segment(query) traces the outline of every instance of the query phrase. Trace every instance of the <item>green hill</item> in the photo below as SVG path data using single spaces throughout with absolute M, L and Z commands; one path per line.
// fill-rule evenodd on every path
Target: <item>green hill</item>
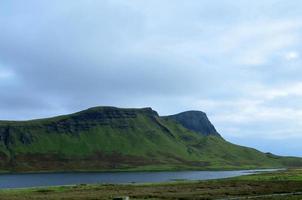
M 207 119 L 203 118 L 204 123 L 197 124 L 201 115 L 184 115 L 194 120 L 193 127 L 187 125 L 188 120 L 179 119 L 171 116 L 161 117 L 150 108 L 136 109 L 123 109 L 111 107 L 95 107 L 73 114 L 44 119 L 25 121 L 0 121 L 0 170 L 21 172 L 30 171 L 60 171 L 69 170 L 83 171 L 94 170 L 166 170 L 189 169 L 237 169 L 283 167 L 302 165 L 302 160 L 298 158 L 281 157 L 270 154 L 265 154 L 254 149 L 238 146 L 225 141 L 216 131 Z M 203 135 L 202 130 L 206 130 Z

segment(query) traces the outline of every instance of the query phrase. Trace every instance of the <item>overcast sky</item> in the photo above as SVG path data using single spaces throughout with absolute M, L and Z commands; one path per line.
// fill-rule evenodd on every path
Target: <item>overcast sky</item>
M 90 107 L 103 105 L 125 107 L 151 107 L 163 115 L 172 114 L 187 110 L 200 110 L 205 111 L 220 133 L 231 142 L 257 148 L 266 152 L 270 151 L 277 154 L 302 156 L 302 30 L 302 0 L 228 0 L 76 0 L 1 0 L 0 5 L 0 119 L 12 119 L 17 120 L 37 118 L 69 113 Z

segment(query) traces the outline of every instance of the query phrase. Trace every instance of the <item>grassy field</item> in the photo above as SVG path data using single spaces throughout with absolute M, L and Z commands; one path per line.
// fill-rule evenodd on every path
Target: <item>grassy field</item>
M 55 200 L 60 199 L 69 200 L 92 200 L 111 199 L 118 196 L 128 196 L 132 199 L 219 199 L 251 199 L 280 200 L 278 199 L 298 200 L 302 199 L 302 174 L 302 170 L 298 169 L 291 169 L 291 170 L 269 173 L 244 176 L 236 178 L 209 181 L 189 182 L 179 182 L 156 184 L 148 184 L 110 185 L 83 185 L 67 186 L 40 188 L 24 189 L 2 190 L 0 192 L 0 199 L 11 200 Z

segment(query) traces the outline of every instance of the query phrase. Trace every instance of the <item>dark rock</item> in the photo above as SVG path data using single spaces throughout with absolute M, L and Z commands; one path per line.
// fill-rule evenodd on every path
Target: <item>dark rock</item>
M 215 128 L 209 120 L 207 116 L 204 112 L 198 111 L 186 111 L 188 112 L 184 112 L 174 115 L 169 116 L 165 117 L 174 120 L 186 128 L 207 136 L 210 135 L 220 136 L 218 132 L 217 132 Z
M 127 196 L 123 197 L 116 197 L 112 199 L 114 200 L 129 200 L 129 197 Z

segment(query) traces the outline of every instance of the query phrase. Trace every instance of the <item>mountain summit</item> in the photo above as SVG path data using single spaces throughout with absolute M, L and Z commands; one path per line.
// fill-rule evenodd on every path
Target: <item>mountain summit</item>
M 0 170 L 6 172 L 66 171 L 135 170 L 178 170 L 191 169 L 195 170 L 224 169 L 271 168 L 294 166 L 302 166 L 302 160 L 298 158 L 277 156 L 263 153 L 254 149 L 235 145 L 224 140 L 219 134 L 203 112 L 197 111 L 190 111 L 166 117 L 160 117 L 157 112 L 149 108 L 134 109 L 130 108 L 100 107 L 96 107 L 71 114 L 50 118 L 25 121 L 0 121 Z
M 216 136 L 220 136 L 218 132 L 217 132 L 215 128 L 209 120 L 206 114 L 207 113 L 205 113 L 201 111 L 187 111 L 174 115 L 172 115 L 166 117 L 174 120 L 179 123 L 186 128 L 190 130 L 195 131 L 199 133 L 207 136 L 212 135 Z

